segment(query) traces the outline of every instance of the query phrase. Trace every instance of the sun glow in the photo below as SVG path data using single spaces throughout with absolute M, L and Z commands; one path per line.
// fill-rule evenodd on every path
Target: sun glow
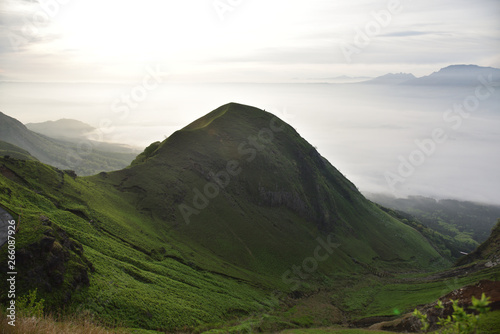
M 185 51 L 189 48 L 191 40 L 200 34 L 199 26 L 189 21 L 203 19 L 184 2 L 160 1 L 149 0 L 143 1 L 118 1 L 114 0 L 102 2 L 89 0 L 75 2 L 59 21 L 60 31 L 64 32 L 64 45 L 70 49 L 75 48 L 92 56 L 127 59 L 141 61 L 150 58 L 178 58 L 181 50 Z

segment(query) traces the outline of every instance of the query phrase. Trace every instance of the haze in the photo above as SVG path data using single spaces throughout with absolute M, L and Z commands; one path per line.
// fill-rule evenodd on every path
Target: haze
M 393 72 L 410 72 L 417 76 L 424 76 L 452 64 L 474 64 L 500 68 L 500 2 L 494 0 L 472 1 L 265 1 L 261 0 L 221 1 L 47 1 L 5 0 L 1 4 L 0 61 L 0 91 L 1 111 L 25 123 L 68 118 L 78 119 L 99 128 L 112 124 L 102 139 L 143 147 L 170 134 L 217 107 L 231 101 L 252 105 L 274 113 L 290 124 L 363 191 L 392 192 L 397 196 L 416 195 L 466 199 L 500 204 L 499 143 L 499 89 L 455 130 L 442 119 L 445 111 L 475 92 L 473 88 L 443 87 L 436 89 L 395 86 L 381 86 L 338 83 L 356 81 Z M 448 138 L 408 177 L 391 190 L 384 173 L 398 169 L 400 156 L 407 157 L 417 148 L 414 140 L 430 139 L 435 128 L 445 128 Z M 144 85 L 146 79 L 147 89 L 126 111 L 117 111 L 121 97 Z M 354 44 L 360 31 L 364 32 L 372 24 L 376 32 L 361 44 Z

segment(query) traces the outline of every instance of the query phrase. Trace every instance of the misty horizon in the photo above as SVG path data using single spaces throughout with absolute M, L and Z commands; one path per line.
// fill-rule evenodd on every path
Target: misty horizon
M 58 1 L 46 2 L 6 0 L 0 8 L 2 18 L 0 36 L 0 83 L 1 111 L 25 123 L 71 118 L 85 122 L 101 130 L 94 138 L 142 148 L 169 135 L 223 104 L 237 102 L 268 110 L 289 123 L 329 161 L 365 192 L 387 192 L 398 196 L 421 195 L 500 203 L 500 177 L 494 168 L 500 161 L 497 145 L 499 141 L 499 89 L 476 105 L 472 113 L 455 110 L 455 105 L 463 105 L 481 83 L 476 75 L 461 87 L 452 80 L 436 89 L 426 85 L 383 85 L 409 78 L 430 76 L 451 65 L 474 64 L 490 71 L 500 67 L 499 22 L 500 2 L 491 0 L 471 1 L 353 1 L 347 2 L 303 1 L 209 1 L 198 4 L 166 1 Z M 389 74 L 394 74 L 373 85 L 355 83 Z
M 96 127 L 99 134 L 90 138 L 130 145 L 141 149 L 156 141 L 162 141 L 174 132 L 223 104 L 235 102 L 254 106 L 275 114 L 293 127 L 363 192 L 387 193 L 400 197 L 419 195 L 437 198 L 449 198 L 496 204 L 500 204 L 499 177 L 495 167 L 500 161 L 496 145 L 500 140 L 498 129 L 500 118 L 496 107 L 500 101 L 498 89 L 469 116 L 460 121 L 444 113 L 474 93 L 475 87 L 437 87 L 393 85 L 337 84 L 179 84 L 163 83 L 149 92 L 146 99 L 126 108 L 124 104 L 116 103 L 123 94 L 129 94 L 133 85 L 57 84 L 8 84 L 3 83 L 4 112 L 24 123 L 34 123 L 65 118 L 77 119 Z M 445 142 L 436 145 L 435 149 L 409 177 L 391 187 L 385 173 L 397 173 L 403 156 L 407 161 L 418 147 L 414 141 L 425 141 L 432 137 L 432 130 L 438 127 L 443 128 L 448 136 Z M 55 100 L 46 97 L 57 91 L 60 96 Z M 186 103 L 192 95 L 198 96 L 195 100 Z M 30 105 L 37 105 L 32 113 Z M 18 103 L 20 96 L 24 104 Z M 170 115 L 178 115 L 174 120 Z

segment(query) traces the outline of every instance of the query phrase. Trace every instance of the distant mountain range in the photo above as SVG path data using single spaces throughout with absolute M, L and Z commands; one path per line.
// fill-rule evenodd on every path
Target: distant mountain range
M 439 200 L 421 196 L 410 196 L 407 198 L 397 198 L 392 195 L 365 193 L 365 196 L 371 200 L 385 207 L 405 212 L 410 214 L 417 218 L 421 222 L 434 230 L 453 237 L 459 237 L 465 240 L 471 238 L 478 243 L 485 241 L 489 236 L 492 228 L 500 217 L 500 206 L 447 199 Z
M 427 76 L 417 78 L 412 74 L 406 73 L 392 74 L 387 74 L 364 82 L 364 83 L 377 84 L 396 84 L 420 86 L 473 86 L 481 84 L 478 78 L 482 77 L 486 79 L 491 77 L 491 81 L 498 85 L 500 81 L 500 69 L 489 67 L 483 67 L 475 65 L 451 65 L 431 74 Z
M 325 78 L 317 79 L 318 80 L 329 83 L 357 83 L 366 81 L 373 78 L 364 76 L 355 77 L 343 75 L 343 76 Z
M 390 73 L 385 75 L 384 75 L 365 82 L 365 83 L 376 84 L 386 84 L 391 85 L 398 84 L 409 81 L 410 80 L 416 79 L 416 78 L 413 74 L 409 73 L 400 73 L 392 74 L 394 73 Z
M 31 131 L 56 139 L 59 139 L 65 142 L 69 142 L 78 144 L 84 141 L 90 143 L 100 151 L 106 152 L 117 153 L 137 154 L 142 152 L 136 148 L 133 148 L 129 146 L 116 143 L 108 143 L 106 142 L 89 140 L 97 129 L 86 123 L 72 119 L 62 119 L 55 121 L 49 121 L 38 123 L 28 123 L 24 125 Z
M 69 119 L 61 119 L 56 121 L 48 121 L 40 123 L 29 123 L 25 124 L 28 129 L 35 132 L 54 138 L 65 139 L 80 139 L 97 129 L 87 124 L 77 120 Z
M 302 83 L 328 83 L 333 84 L 354 83 L 358 83 L 373 79 L 373 77 L 363 76 L 355 76 L 357 77 L 342 75 L 341 76 L 331 77 L 314 77 L 306 78 L 300 77 L 292 78 L 293 82 Z
M 79 137 L 79 131 L 75 131 L 72 138 L 65 140 L 53 138 L 30 130 L 19 121 L 0 112 L 0 141 L 6 142 L 0 146 L 1 154 L 17 157 L 21 154 L 26 157 L 32 156 L 40 161 L 59 168 L 75 170 L 78 175 L 90 175 L 105 171 L 117 170 L 128 166 L 137 154 L 132 149 L 113 144 L 85 141 L 85 147 L 78 146 L 82 141 L 83 137 Z M 79 129 L 89 129 L 89 127 L 80 122 L 65 120 L 65 121 L 32 126 L 47 133 L 51 130 L 58 134 L 64 133 L 66 124 L 77 125 Z

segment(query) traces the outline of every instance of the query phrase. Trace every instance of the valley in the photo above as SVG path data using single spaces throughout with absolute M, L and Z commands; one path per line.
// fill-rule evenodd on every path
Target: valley
M 500 73 L 500 1 L 365 1 L 258 1 L 224 0 L 194 1 L 2 0 L 0 28 L 0 334 L 378 334 L 401 333 L 450 334 L 500 334 Z
M 498 253 L 493 239 L 486 240 L 485 251 L 453 268 L 456 258 L 450 250 L 437 247 L 437 241 L 394 214 L 366 199 L 354 185 L 289 125 L 270 113 L 245 105 L 229 102 L 174 133 L 162 142 L 153 143 L 126 168 L 90 176 L 77 176 L 74 171 L 55 168 L 39 161 L 11 155 L 0 157 L 0 204 L 17 221 L 16 250 L 19 295 L 25 295 L 36 287 L 38 300 L 43 298 L 46 312 L 87 315 L 111 331 L 137 333 L 174 333 L 309 332 L 301 329 L 331 327 L 356 333 L 351 327 L 367 327 L 381 321 L 394 319 L 461 287 L 484 280 L 499 281 Z M 0 301 L 5 304 L 9 300 L 2 288 Z M 4 246 L 0 251 L 1 262 L 8 254 Z

